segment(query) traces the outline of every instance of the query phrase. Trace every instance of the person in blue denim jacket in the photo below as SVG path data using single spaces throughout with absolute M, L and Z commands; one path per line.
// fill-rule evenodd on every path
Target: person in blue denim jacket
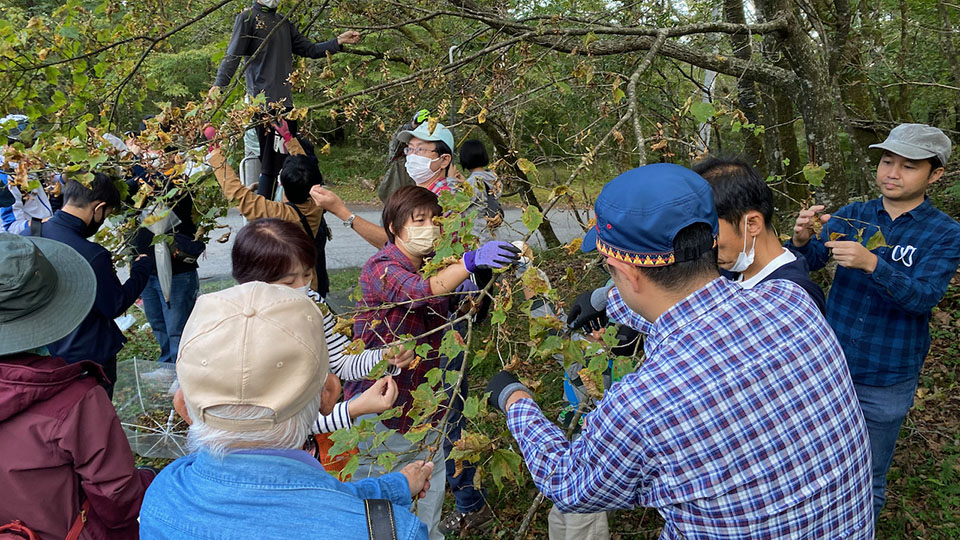
M 187 442 L 190 454 L 171 463 L 158 475 L 144 497 L 140 515 L 142 539 L 208 539 L 239 538 L 278 539 L 313 537 L 343 540 L 376 538 L 385 526 L 399 540 L 427 539 L 427 527 L 410 512 L 412 497 L 424 497 L 433 468 L 432 462 L 415 461 L 398 472 L 355 482 L 341 482 L 325 471 L 319 462 L 300 449 L 319 410 L 328 412 L 336 399 L 323 331 L 323 315 L 310 298 L 288 287 L 251 282 L 200 297 L 186 325 L 176 368 L 185 405 L 178 408 L 191 424 Z

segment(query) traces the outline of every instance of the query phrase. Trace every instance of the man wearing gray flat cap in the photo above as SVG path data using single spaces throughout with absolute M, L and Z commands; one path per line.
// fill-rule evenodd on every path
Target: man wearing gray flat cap
M 882 151 L 875 180 L 882 196 L 877 199 L 849 204 L 833 214 L 818 215 L 825 207 L 816 205 L 798 214 L 791 244 L 806 257 L 811 272 L 823 267 L 831 256 L 839 263 L 827 303 L 827 318 L 842 346 L 868 430 L 872 454 L 874 519 L 885 503 L 886 474 L 892 462 L 895 445 L 901 425 L 913 402 L 922 365 L 930 345 L 929 324 L 932 308 L 940 302 L 960 262 L 960 224 L 933 206 L 925 194 L 930 185 L 942 177 L 951 152 L 951 141 L 940 129 L 922 124 L 902 124 L 894 128 L 884 142 L 869 146 Z M 825 225 L 817 235 L 812 227 L 817 219 Z

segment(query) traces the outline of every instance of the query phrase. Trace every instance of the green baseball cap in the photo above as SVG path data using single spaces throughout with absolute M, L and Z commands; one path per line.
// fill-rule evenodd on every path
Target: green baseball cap
M 48 345 L 66 336 L 80 324 L 90 311 L 96 294 L 96 282 L 94 272 L 86 260 L 72 248 L 54 240 L 37 237 L 26 237 L 0 232 L 0 355 L 16 353 Z
M 452 152 L 454 149 L 454 138 L 452 132 L 442 124 L 438 122 L 432 132 L 429 130 L 429 122 L 424 122 L 412 130 L 401 131 L 397 138 L 400 142 L 406 144 L 414 137 L 426 141 L 443 141 Z

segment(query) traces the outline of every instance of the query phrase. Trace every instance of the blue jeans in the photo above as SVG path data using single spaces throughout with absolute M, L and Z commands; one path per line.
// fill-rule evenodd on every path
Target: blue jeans
M 463 513 L 473 512 L 485 506 L 485 491 L 474 488 L 474 479 L 476 468 L 465 462 L 460 475 L 454 476 L 456 469 L 455 460 L 448 458 L 454 443 L 460 439 L 462 429 L 465 424 L 465 419 L 462 414 L 464 401 L 467 397 L 468 383 L 468 369 L 462 379 L 458 396 L 450 405 L 450 410 L 447 426 L 447 436 L 443 442 L 443 449 L 445 459 L 446 479 L 455 498 L 456 509 Z M 452 360 L 448 360 L 443 367 L 445 371 L 459 371 L 463 361 L 463 353 Z M 453 396 L 453 388 L 449 387 L 447 391 L 449 396 Z
M 154 275 L 150 277 L 142 294 L 143 304 L 145 315 L 161 348 L 159 362 L 175 362 L 178 354 L 179 344 L 182 333 L 187 320 L 193 309 L 199 292 L 199 280 L 197 270 L 173 274 L 169 305 L 164 301 L 158 277 Z
M 898 438 L 901 426 L 913 402 L 918 382 L 919 374 L 911 379 L 891 386 L 882 387 L 854 384 L 855 389 L 867 427 L 872 452 L 872 483 L 874 518 L 875 522 L 885 502 L 886 476 L 892 462 L 896 442 Z

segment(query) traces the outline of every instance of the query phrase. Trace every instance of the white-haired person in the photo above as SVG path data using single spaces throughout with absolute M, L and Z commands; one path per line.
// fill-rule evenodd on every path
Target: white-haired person
M 415 461 L 398 472 L 355 482 L 339 482 L 312 457 L 300 448 L 316 418 L 317 410 L 330 411 L 333 402 L 324 388 L 330 379 L 322 312 L 307 296 L 289 287 L 252 282 L 200 297 L 183 333 L 177 370 L 188 417 L 192 421 L 187 441 L 190 454 L 171 463 L 159 474 L 145 496 L 141 511 L 141 539 L 198 539 L 233 538 L 288 539 L 307 535 L 345 540 L 375 538 L 386 533 L 396 539 L 426 539 L 427 529 L 409 510 L 412 500 L 427 491 L 434 464 Z

